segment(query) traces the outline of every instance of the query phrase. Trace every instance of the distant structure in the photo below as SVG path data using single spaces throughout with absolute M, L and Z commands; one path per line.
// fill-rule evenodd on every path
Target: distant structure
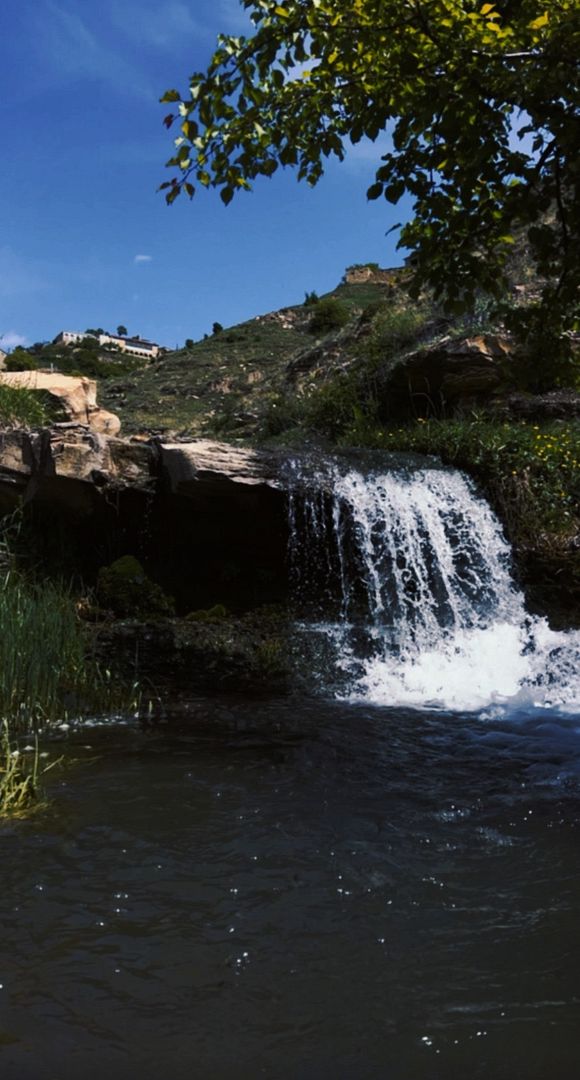
M 371 263 L 366 264 L 358 264 L 348 267 L 345 272 L 343 279 L 343 283 L 348 285 L 357 284 L 368 284 L 366 283 L 392 285 L 396 280 L 397 271 L 394 269 L 380 268 L 377 264 Z
M 5 361 L 7 357 L 7 353 L 3 350 L 0 347 L 0 369 L 4 368 Z
M 165 351 L 162 346 L 138 337 L 127 337 L 104 333 L 97 334 L 68 331 L 62 331 L 53 339 L 53 344 L 73 345 L 81 343 L 85 339 L 97 340 L 100 346 L 114 345 L 122 352 L 143 359 L 156 359 L 161 352 Z

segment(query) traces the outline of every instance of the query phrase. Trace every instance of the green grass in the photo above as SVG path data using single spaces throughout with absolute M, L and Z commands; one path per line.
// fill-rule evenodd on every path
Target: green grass
M 267 431 L 273 402 L 292 393 L 287 376 L 287 364 L 301 352 L 312 348 L 315 343 L 309 329 L 313 314 L 330 299 L 335 311 L 337 301 L 354 325 L 367 305 L 386 301 L 390 294 L 387 286 L 367 285 L 341 286 L 311 306 L 299 304 L 283 310 L 290 313 L 287 326 L 277 315 L 261 317 L 229 328 L 195 343 L 189 348 L 169 353 L 159 361 L 126 378 L 108 380 L 99 386 L 99 402 L 120 416 L 125 433 L 147 430 L 175 432 L 186 437 L 209 435 L 253 441 L 263 425 Z
M 44 396 L 33 390 L 0 384 L 0 427 L 23 427 L 27 428 L 42 427 L 49 423 L 53 415 L 53 411 Z

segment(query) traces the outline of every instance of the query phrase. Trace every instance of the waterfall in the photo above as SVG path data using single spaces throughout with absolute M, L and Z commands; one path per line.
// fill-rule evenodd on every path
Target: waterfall
M 444 468 L 405 467 L 358 469 L 336 459 L 314 469 L 294 463 L 290 500 L 290 564 L 303 642 L 310 642 L 310 654 L 317 654 L 326 687 L 340 696 L 378 704 L 473 710 L 496 704 L 515 707 L 531 705 L 569 709 L 580 707 L 580 632 L 553 632 L 545 620 L 527 614 L 524 599 L 510 575 L 511 551 L 496 517 L 465 474 Z

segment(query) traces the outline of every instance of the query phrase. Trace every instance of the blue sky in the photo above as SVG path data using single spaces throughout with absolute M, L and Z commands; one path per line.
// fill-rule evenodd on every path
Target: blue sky
M 172 136 L 161 124 L 167 109 L 158 99 L 169 86 L 185 90 L 189 73 L 206 66 L 219 31 L 241 33 L 247 23 L 238 0 L 41 0 L 4 0 L 0 8 L 0 37 L 4 45 L 0 79 L 0 118 L 3 148 L 0 176 L 0 346 L 52 339 L 60 329 L 82 330 L 97 325 L 114 330 L 121 322 L 132 332 L 170 346 L 201 337 L 216 320 L 228 325 L 302 299 L 306 290 L 325 291 L 335 286 L 347 264 L 374 260 L 385 266 L 399 264 L 395 237 L 384 235 L 402 214 L 383 201 L 367 203 L 365 193 L 381 149 L 367 144 L 353 149 L 344 163 L 330 163 L 326 175 L 313 192 L 290 172 L 280 172 L 225 208 L 216 192 L 202 192 L 167 207 L 157 186 L 170 175 L 163 165 L 172 152 Z

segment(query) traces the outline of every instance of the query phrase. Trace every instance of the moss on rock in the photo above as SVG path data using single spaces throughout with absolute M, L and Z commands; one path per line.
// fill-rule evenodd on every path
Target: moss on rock
M 125 555 L 99 571 L 97 586 L 97 594 L 100 605 L 118 616 L 124 617 L 139 616 L 155 616 L 172 615 L 174 608 L 173 600 L 165 594 L 161 588 L 148 577 L 139 561 L 133 555 Z

